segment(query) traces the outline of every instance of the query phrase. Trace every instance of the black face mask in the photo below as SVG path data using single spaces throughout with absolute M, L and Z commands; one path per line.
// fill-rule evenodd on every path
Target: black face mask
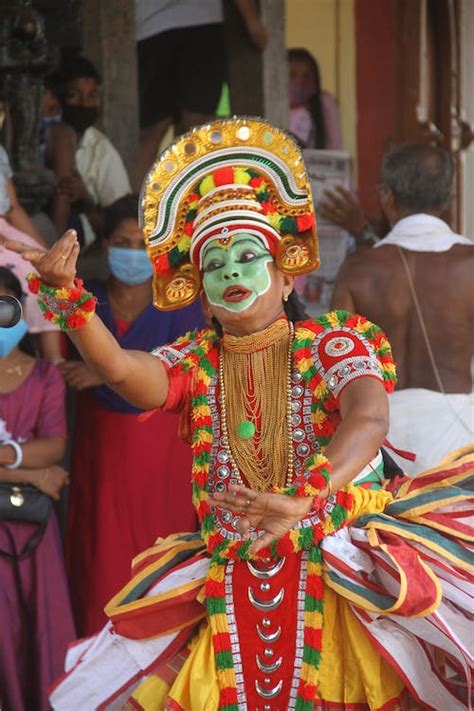
M 97 121 L 99 114 L 97 107 L 86 107 L 75 105 L 66 105 L 63 106 L 62 117 L 63 121 L 71 126 L 78 134 L 82 134 Z

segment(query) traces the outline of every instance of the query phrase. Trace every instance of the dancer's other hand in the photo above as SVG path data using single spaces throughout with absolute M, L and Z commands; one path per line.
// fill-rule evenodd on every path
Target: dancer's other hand
M 281 538 L 317 504 L 319 500 L 312 497 L 290 497 L 282 494 L 258 492 L 241 485 L 231 485 L 228 492 L 215 492 L 208 499 L 209 505 L 227 509 L 235 513 L 244 513 L 237 526 L 238 532 L 248 541 L 250 528 L 258 528 L 264 531 L 263 535 L 253 542 L 249 552 L 254 554 L 270 544 L 275 540 Z
M 6 248 L 19 254 L 34 267 L 42 280 L 48 285 L 54 287 L 73 287 L 76 274 L 76 265 L 79 254 L 80 248 L 76 232 L 68 229 L 49 251 L 37 249 L 14 240 L 9 240 L 0 236 L 0 243 Z

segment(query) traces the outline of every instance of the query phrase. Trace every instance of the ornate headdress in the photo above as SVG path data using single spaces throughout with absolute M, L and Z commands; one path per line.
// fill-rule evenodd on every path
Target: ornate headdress
M 282 272 L 296 276 L 312 271 L 319 266 L 316 224 L 310 185 L 301 152 L 293 140 L 284 132 L 260 119 L 235 118 L 216 121 L 194 129 L 177 140 L 153 165 L 144 182 L 140 198 L 140 220 L 145 236 L 148 253 L 154 268 L 154 303 L 161 310 L 179 309 L 195 300 L 201 289 L 201 251 L 210 239 L 220 239 L 225 244 L 233 235 L 243 233 L 256 235 L 273 255 L 277 266 Z

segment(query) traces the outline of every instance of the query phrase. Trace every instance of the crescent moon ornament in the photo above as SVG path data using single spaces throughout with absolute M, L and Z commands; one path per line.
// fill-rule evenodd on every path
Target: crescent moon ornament
M 283 600 L 285 592 L 284 588 L 281 588 L 279 592 L 272 598 L 268 600 L 263 600 L 256 598 L 254 593 L 251 587 L 249 585 L 248 590 L 248 598 L 251 604 L 258 610 L 262 612 L 268 612 L 277 609 Z
M 281 635 L 281 625 L 273 632 L 268 633 L 261 629 L 260 625 L 256 625 L 257 634 L 261 640 L 265 643 L 273 643 L 278 640 Z
M 255 680 L 255 686 L 257 693 L 261 698 L 268 699 L 272 699 L 276 697 L 280 692 L 283 686 L 283 680 L 279 680 L 279 682 L 273 687 L 269 689 L 265 689 L 261 687 L 259 680 Z
M 278 574 L 283 567 L 285 561 L 285 557 L 283 557 L 276 561 L 274 565 L 267 568 L 259 568 L 256 564 L 251 561 L 246 561 L 250 572 L 256 577 L 260 579 L 266 579 L 271 578 Z

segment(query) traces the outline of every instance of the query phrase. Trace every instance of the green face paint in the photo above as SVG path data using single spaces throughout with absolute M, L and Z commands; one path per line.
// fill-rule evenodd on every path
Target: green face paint
M 235 313 L 244 311 L 252 305 L 256 299 L 267 292 L 271 285 L 271 277 L 268 266 L 274 259 L 257 237 L 245 234 L 233 236 L 228 245 L 220 243 L 218 239 L 212 241 L 205 247 L 202 260 L 203 272 L 203 285 L 209 303 Z

